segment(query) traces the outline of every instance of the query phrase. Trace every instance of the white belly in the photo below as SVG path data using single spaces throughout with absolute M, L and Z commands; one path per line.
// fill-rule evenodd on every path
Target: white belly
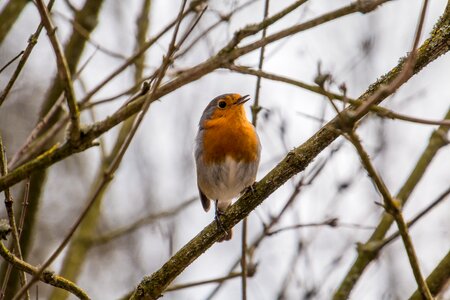
M 252 184 L 255 180 L 257 168 L 257 163 L 238 162 L 229 156 L 227 156 L 224 162 L 220 164 L 205 166 L 206 171 L 199 175 L 198 182 L 201 189 L 208 198 L 212 200 L 218 200 L 219 209 L 224 210 L 231 204 L 232 199 L 238 196 L 244 189 Z

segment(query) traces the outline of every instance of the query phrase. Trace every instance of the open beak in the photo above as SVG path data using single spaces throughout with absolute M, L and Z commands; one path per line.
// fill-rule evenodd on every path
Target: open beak
M 237 100 L 237 103 L 236 101 L 235 105 L 239 105 L 243 104 L 249 100 L 250 100 L 250 96 L 249 95 L 245 95 L 243 96 Z

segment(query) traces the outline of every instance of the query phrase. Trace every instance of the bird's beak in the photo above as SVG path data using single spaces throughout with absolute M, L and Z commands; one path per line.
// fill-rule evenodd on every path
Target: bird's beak
M 245 95 L 241 97 L 240 97 L 235 104 L 235 105 L 239 105 L 243 104 L 249 100 L 250 100 L 250 96 L 249 95 Z

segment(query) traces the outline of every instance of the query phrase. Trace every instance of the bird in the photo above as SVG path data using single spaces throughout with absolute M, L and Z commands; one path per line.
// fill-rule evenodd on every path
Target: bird
M 195 156 L 198 190 L 203 208 L 207 213 L 213 200 L 215 204 L 215 219 L 219 228 L 223 230 L 225 234 L 218 241 L 230 240 L 232 236 L 232 229 L 225 231 L 219 218 L 231 204 L 232 200 L 248 188 L 252 187 L 256 179 L 261 153 L 261 144 L 255 128 L 248 120 L 245 113 L 244 104 L 250 99 L 249 95 L 242 95 L 234 93 L 229 93 L 218 96 L 211 100 L 204 110 L 200 120 L 195 143 Z

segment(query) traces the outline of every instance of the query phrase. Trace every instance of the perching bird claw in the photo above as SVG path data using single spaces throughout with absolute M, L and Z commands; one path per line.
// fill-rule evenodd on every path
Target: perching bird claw
M 242 195 L 248 192 L 251 192 L 253 196 L 255 194 L 255 190 L 256 182 L 254 182 L 254 183 L 250 185 L 245 188 L 244 189 L 241 193 L 241 195 Z
M 218 228 L 220 228 L 225 234 L 226 232 L 226 231 L 221 221 L 220 220 L 220 215 L 221 217 L 224 213 L 218 207 L 218 200 L 216 200 L 215 203 L 215 220 L 217 224 Z

